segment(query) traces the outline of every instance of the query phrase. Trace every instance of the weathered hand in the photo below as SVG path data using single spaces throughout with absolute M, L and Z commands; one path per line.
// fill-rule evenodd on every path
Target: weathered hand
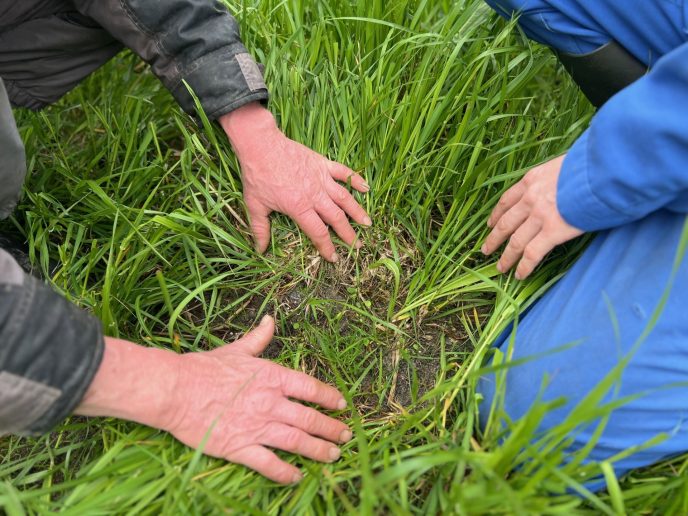
M 259 251 L 264 252 L 269 244 L 270 234 L 269 214 L 278 211 L 291 217 L 314 243 L 321 255 L 328 261 L 337 261 L 337 256 L 327 226 L 331 227 L 347 245 L 361 247 L 355 231 L 349 222 L 347 215 L 360 224 L 368 226 L 372 224 L 371 219 L 346 188 L 336 182 L 350 182 L 352 187 L 361 192 L 370 190 L 363 178 L 345 166 L 329 160 L 304 146 L 287 138 L 277 127 L 271 114 L 259 105 L 251 104 L 220 118 L 220 122 L 227 133 L 240 161 L 244 188 L 244 197 L 248 210 L 253 234 Z
M 346 403 L 340 392 L 308 375 L 257 357 L 271 340 L 275 329 L 273 320 L 267 316 L 257 328 L 232 344 L 210 351 L 178 355 L 167 350 L 143 347 L 123 340 L 106 338 L 104 356 L 96 375 L 75 413 L 83 415 L 118 417 L 168 431 L 187 445 L 198 448 L 207 436 L 203 453 L 245 465 L 280 483 L 291 483 L 302 479 L 297 468 L 279 459 L 269 448 L 281 449 L 323 462 L 331 462 L 339 458 L 340 451 L 336 444 L 350 440 L 352 435 L 346 424 L 289 399 L 312 402 L 328 409 L 345 409 Z
M 207 454 L 245 465 L 277 482 L 288 483 L 299 481 L 302 475 L 297 468 L 283 461 L 267 448 L 276 448 L 323 462 L 331 462 L 340 458 L 340 450 L 334 443 L 347 442 L 351 437 L 351 433 L 345 424 L 289 399 L 293 398 L 314 403 L 329 409 L 344 409 L 346 405 L 344 398 L 335 388 L 322 383 L 306 374 L 285 368 L 267 360 L 256 358 L 271 340 L 274 332 L 274 321 L 267 316 L 257 328 L 232 344 L 206 353 L 192 353 L 180 356 L 179 375 L 171 406 L 177 407 L 164 427 L 182 442 L 194 448 L 198 447 L 209 431 L 210 436 L 203 450 Z
M 570 225 L 562 218 L 557 207 L 557 182 L 565 154 L 531 169 L 521 180 L 504 193 L 488 220 L 488 227 L 493 228 L 482 247 L 482 252 L 487 255 L 492 254 L 504 241 L 510 239 L 497 265 L 498 270 L 503 273 L 508 271 L 519 261 L 515 278 L 520 279 L 527 277 L 550 251 L 556 246 L 583 234 L 584 232 Z

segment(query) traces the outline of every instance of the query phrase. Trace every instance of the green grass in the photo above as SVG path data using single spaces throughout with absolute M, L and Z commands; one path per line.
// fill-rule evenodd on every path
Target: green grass
M 595 400 L 618 378 L 618 372 L 537 446 L 528 445 L 547 406 L 537 406 L 501 444 L 498 424 L 482 435 L 478 429 L 475 384 L 494 337 L 567 268 L 585 243 L 576 243 L 558 251 L 525 283 L 498 275 L 493 263 L 479 253 L 488 214 L 502 192 L 531 166 L 566 150 L 589 121 L 592 110 L 560 70 L 548 49 L 527 43 L 512 26 L 496 19 L 481 1 L 413 0 L 353 2 L 249 1 L 234 7 L 248 47 L 266 65 L 272 110 L 289 136 L 361 172 L 372 187 L 370 195 L 358 197 L 373 216 L 375 227 L 360 233 L 366 247 L 333 265 L 323 262 L 289 219 L 275 217 L 271 247 L 265 256 L 255 255 L 246 224 L 237 163 L 222 133 L 198 129 L 136 58 L 124 53 L 55 106 L 39 114 L 18 113 L 18 124 L 26 142 L 30 171 L 23 202 L 9 225 L 29 237 L 34 261 L 47 268 L 50 257 L 61 264 L 53 286 L 101 318 L 109 335 L 181 351 L 205 349 L 233 340 L 269 312 L 277 317 L 279 337 L 268 350 L 269 357 L 339 385 L 354 407 L 343 415 L 356 431 L 339 462 L 327 466 L 290 456 L 307 474 L 297 487 L 279 487 L 244 468 L 197 455 L 164 433 L 116 420 L 72 418 L 41 439 L 0 439 L 0 505 L 9 515 L 60 510 L 70 514 L 134 513 L 203 514 L 232 510 L 249 513 L 550 514 L 688 512 L 688 462 L 682 457 L 617 480 L 608 464 L 582 467 L 575 460 L 564 465 L 566 436 L 573 426 L 601 415 Z M 595 495 L 580 490 L 585 473 L 606 475 L 610 491 Z

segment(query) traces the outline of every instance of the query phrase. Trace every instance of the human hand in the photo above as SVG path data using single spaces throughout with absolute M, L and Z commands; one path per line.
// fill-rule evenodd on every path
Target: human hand
M 186 445 L 197 448 L 207 439 L 203 447 L 203 453 L 247 466 L 277 482 L 286 484 L 299 481 L 302 477 L 299 469 L 283 461 L 269 448 L 280 449 L 322 462 L 333 462 L 341 456 L 336 444 L 349 441 L 352 435 L 347 425 L 290 399 L 312 402 L 330 410 L 343 410 L 347 405 L 340 391 L 308 375 L 257 357 L 271 341 L 275 327 L 273 319 L 265 316 L 259 327 L 233 343 L 211 351 L 177 355 L 169 351 L 142 347 L 126 341 L 107 338 L 104 358 L 94 380 L 75 413 L 91 416 L 111 416 L 138 422 L 169 432 Z
M 306 374 L 285 368 L 267 360 L 256 358 L 271 341 L 275 328 L 273 319 L 266 317 L 257 328 L 232 344 L 204 353 L 193 353 L 180 356 L 179 376 L 172 404 L 176 408 L 164 427 L 182 442 L 194 448 L 198 447 L 209 431 L 211 435 L 204 448 L 204 453 L 244 465 L 279 483 L 291 483 L 301 480 L 301 474 L 297 468 L 281 460 L 268 447 L 295 453 L 322 462 L 332 462 L 340 458 L 340 450 L 334 443 L 343 443 L 351 439 L 351 432 L 345 424 L 313 409 L 292 401 L 288 398 L 311 402 L 332 410 L 343 410 L 347 405 L 340 392 Z
M 498 270 L 504 274 L 518 262 L 515 276 L 518 280 L 526 278 L 553 248 L 582 234 L 581 230 L 570 225 L 561 217 L 557 205 L 557 184 L 565 154 L 531 169 L 522 179 L 503 194 L 488 220 L 488 226 L 492 229 L 481 249 L 484 254 L 491 255 L 505 240 L 509 241 L 497 265 Z
M 329 160 L 304 146 L 286 137 L 277 127 L 271 114 L 258 104 L 250 104 L 223 116 L 219 120 L 233 145 L 241 166 L 245 201 L 258 251 L 263 253 L 269 244 L 270 234 L 269 214 L 275 210 L 290 216 L 313 242 L 321 255 L 327 260 L 335 262 L 338 258 L 327 228 L 328 224 L 347 245 L 360 248 L 361 244 L 347 217 L 362 225 L 370 226 L 372 221 L 348 190 L 336 181 L 350 182 L 352 187 L 360 192 L 369 192 L 369 187 L 362 177 L 343 165 Z

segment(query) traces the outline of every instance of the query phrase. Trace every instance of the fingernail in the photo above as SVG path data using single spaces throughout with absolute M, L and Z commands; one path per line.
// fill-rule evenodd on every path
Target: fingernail
M 339 258 L 338 254 L 337 253 L 333 253 L 331 256 L 331 262 L 335 263 L 338 262 Z
M 481 248 L 481 252 L 486 255 L 487 255 L 487 247 L 485 243 Z
M 340 399 L 337 405 L 337 409 L 339 410 L 343 410 L 347 408 L 347 404 L 346 400 L 342 398 L 343 399 Z
M 372 224 L 372 221 L 370 217 L 368 216 L 366 216 L 363 220 L 364 225 L 369 226 L 373 225 Z
M 343 443 L 347 442 L 351 440 L 353 435 L 351 431 L 347 429 L 341 432 L 339 440 Z
M 504 268 L 501 263 L 498 263 L 496 267 L 499 273 L 504 273 Z
M 366 192 L 368 192 L 370 189 L 370 187 L 368 183 L 366 182 L 364 182 L 362 186 L 362 189 Z
M 335 461 L 339 459 L 341 455 L 341 451 L 337 448 L 336 447 L 332 447 L 329 451 L 329 457 L 331 461 Z
M 292 478 L 292 482 L 294 483 L 298 483 L 299 482 L 303 479 L 303 475 L 300 473 L 295 473 Z
M 522 275 L 518 272 L 515 273 L 515 277 L 517 280 L 521 280 L 522 279 Z
M 271 319 L 269 315 L 264 315 L 259 324 L 261 326 L 268 324 L 270 320 Z
M 355 249 L 361 249 L 363 247 L 363 243 L 359 240 L 357 240 L 354 245 Z

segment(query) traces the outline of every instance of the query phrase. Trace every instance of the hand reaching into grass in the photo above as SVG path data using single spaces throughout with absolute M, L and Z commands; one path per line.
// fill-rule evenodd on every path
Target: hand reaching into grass
M 348 217 L 360 224 L 370 226 L 372 221 L 348 190 L 336 181 L 350 182 L 352 187 L 361 192 L 370 190 L 363 178 L 343 165 L 329 160 L 304 146 L 286 137 L 277 127 L 271 114 L 257 103 L 253 103 L 223 116 L 219 120 L 230 140 L 241 164 L 244 195 L 257 248 L 261 253 L 267 249 L 270 238 L 269 213 L 276 211 L 290 216 L 313 242 L 321 255 L 327 260 L 334 262 L 338 257 L 328 231 L 328 224 L 347 245 L 359 248 L 360 243 Z
M 503 273 L 509 271 L 517 262 L 516 279 L 526 278 L 553 248 L 582 234 L 582 231 L 568 224 L 560 215 L 557 205 L 557 188 L 558 178 L 565 155 L 549 161 L 530 170 L 522 179 L 503 194 L 488 220 L 488 226 L 492 229 L 481 250 L 484 254 L 489 255 L 508 239 L 508 243 L 497 265 L 498 270 Z
M 189 446 L 198 448 L 209 434 L 203 453 L 248 466 L 276 482 L 285 484 L 299 481 L 302 475 L 297 468 L 281 460 L 270 448 L 280 449 L 323 462 L 331 462 L 339 459 L 340 451 L 336 444 L 351 440 L 351 433 L 346 424 L 289 399 L 308 401 L 333 410 L 346 408 L 346 402 L 338 390 L 307 375 L 257 357 L 271 341 L 275 327 L 271 317 L 265 317 L 257 328 L 232 344 L 211 351 L 177 355 L 168 351 L 143 347 L 121 340 L 107 339 L 104 359 L 94 380 L 76 413 L 91 416 L 111 416 L 134 421 L 167 431 Z

